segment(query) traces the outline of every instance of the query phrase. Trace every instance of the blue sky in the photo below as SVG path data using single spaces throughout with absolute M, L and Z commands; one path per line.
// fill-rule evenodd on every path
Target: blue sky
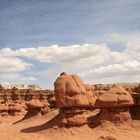
M 140 40 L 139 42 L 140 32 L 140 1 L 138 0 L 133 1 L 131 0 L 80 0 L 7 0 L 0 0 L 0 55 L 1 59 L 0 66 L 0 79 L 2 83 L 33 83 L 41 85 L 45 87 L 53 87 L 53 82 L 60 71 L 67 71 L 70 73 L 77 73 L 87 82 L 97 82 L 101 83 L 106 82 L 131 82 L 129 81 L 139 82 L 140 77 L 139 72 Z M 132 66 L 133 71 L 127 70 L 128 66 Z M 31 53 L 29 48 L 33 48 L 35 50 Z M 95 63 L 96 59 L 100 59 L 103 58 L 97 63 Z M 131 77 L 127 78 L 130 73 L 133 73 Z M 78 45 L 81 47 L 75 47 L 72 45 Z M 6 68 L 14 68 L 9 71 Z M 122 67 L 122 72 L 120 75 L 119 72 Z M 36 51 L 41 50 L 39 55 Z M 53 45 L 57 45 L 59 47 L 53 47 Z M 85 66 L 85 62 L 90 65 Z M 83 44 L 90 44 L 89 46 Z M 76 48 L 77 53 L 74 52 Z M 107 56 L 108 52 L 110 56 Z M 90 54 L 88 53 L 92 50 Z M 60 57 L 58 54 L 59 51 Z M 14 64 L 12 64 L 14 60 Z

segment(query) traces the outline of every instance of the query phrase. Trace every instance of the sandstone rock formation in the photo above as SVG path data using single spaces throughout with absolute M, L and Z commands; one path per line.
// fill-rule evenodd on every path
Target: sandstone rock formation
M 7 116 L 8 114 L 11 115 L 19 115 L 23 113 L 24 114 L 25 114 L 27 107 L 26 109 L 25 103 L 31 101 L 33 99 L 37 99 L 42 102 L 45 106 L 50 106 L 52 108 L 56 107 L 56 103 L 54 98 L 54 94 L 53 91 L 49 90 L 41 90 L 25 89 L 19 89 L 15 88 L 9 89 L 4 89 L 1 85 L 0 87 L 0 104 L 4 104 L 3 105 L 8 107 L 8 110 L 6 111 L 1 111 L 3 112 L 7 112 Z M 19 111 L 18 107 L 21 107 L 21 110 Z M 47 108 L 46 111 L 47 113 Z
M 86 84 L 85 86 L 86 92 L 86 96 L 90 105 L 94 106 L 95 102 L 97 98 L 97 96 L 95 94 L 94 90 L 94 86 L 92 85 Z
M 89 101 L 86 95 L 86 90 L 84 84 L 80 78 L 76 75 L 67 75 L 66 73 L 62 73 L 56 80 L 54 84 L 55 89 L 54 89 L 56 100 L 57 106 L 61 108 L 66 107 L 70 107 L 74 106 L 79 107 L 83 106 L 87 107 L 92 105 L 93 104 L 95 103 L 89 102 Z
M 120 107 L 129 106 L 134 104 L 133 100 L 130 94 L 130 93 L 127 92 L 123 87 L 118 85 L 115 85 L 108 90 L 108 91 L 103 94 L 99 96 L 96 102 L 96 106 L 100 108 L 105 107 L 103 108 L 108 107 Z
M 0 104 L 0 115 L 3 116 L 7 116 L 8 115 L 8 111 L 9 107 L 3 104 Z
M 133 100 L 131 96 L 122 86 L 118 85 L 115 85 L 112 87 L 105 93 L 99 96 L 96 101 L 95 105 L 96 107 L 101 109 L 99 116 L 98 120 L 99 118 L 100 123 L 104 121 L 118 122 L 123 122 L 129 120 L 131 120 L 131 116 L 129 112 L 129 108 L 134 104 Z
M 87 120 L 85 116 L 86 108 L 88 108 L 94 106 L 94 105 L 96 98 L 94 98 L 93 93 L 93 89 L 91 86 L 87 85 L 85 86 L 81 79 L 76 75 L 75 74 L 71 75 L 69 75 L 63 72 L 60 75 L 56 80 L 54 84 L 54 89 L 56 100 L 57 105 L 60 109 L 60 111 L 62 118 L 62 124 L 65 125 L 71 126 L 72 125 L 78 126 L 87 123 Z
M 27 108 L 27 112 L 23 119 L 21 120 L 25 120 L 30 118 L 33 117 L 38 116 L 36 117 L 41 117 L 42 116 L 41 112 L 41 108 L 42 108 L 46 107 L 42 104 L 44 103 L 42 103 L 37 99 L 34 99 L 30 100 L 30 101 L 26 103 Z
M 9 114 L 14 116 L 19 115 L 21 114 L 22 106 L 18 104 L 12 104 L 14 105 L 9 105 L 9 109 L 8 112 Z
M 114 123 L 122 123 L 131 120 L 131 115 L 133 119 L 140 119 L 140 85 L 136 84 L 132 85 L 124 84 L 103 84 L 105 85 L 100 84 L 94 85 L 84 84 L 82 80 L 78 76 L 74 74 L 73 75 L 69 75 L 65 73 L 61 73 L 59 77 L 56 80 L 54 84 L 54 92 L 50 90 L 44 90 L 22 89 L 13 88 L 11 89 L 5 89 L 0 85 L 0 115 L 2 116 L 11 115 L 16 116 L 14 115 L 26 114 L 23 120 L 34 117 L 40 117 L 45 114 L 49 112 L 55 108 L 60 108 L 60 126 L 79 126 L 92 123 L 97 120 L 99 124 L 106 121 L 110 121 Z

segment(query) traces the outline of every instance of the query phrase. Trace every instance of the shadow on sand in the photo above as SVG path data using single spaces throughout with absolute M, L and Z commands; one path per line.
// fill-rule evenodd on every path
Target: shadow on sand
M 41 131 L 46 130 L 50 128 L 53 128 L 54 126 L 58 126 L 59 121 L 61 118 L 59 117 L 61 117 L 58 113 L 58 115 L 54 117 L 54 118 L 47 122 L 41 125 L 30 127 L 26 128 L 21 130 L 22 133 L 33 133 Z
M 57 114 L 55 117 L 48 121 L 43 124 L 36 126 L 25 128 L 20 131 L 23 133 L 33 133 L 45 130 L 52 128 L 56 126 L 60 128 L 64 127 L 61 125 L 60 124 L 62 118 L 61 114 Z M 87 118 L 87 124 L 90 128 L 94 128 L 98 126 L 98 123 L 96 122 L 98 119 L 98 115 L 100 114 L 95 114 L 97 115 L 93 115 Z M 68 126 L 64 126 L 67 127 L 68 129 Z
M 13 125 L 21 122 L 25 120 L 27 120 L 34 117 L 38 117 L 42 116 L 39 108 L 39 111 L 38 109 L 34 110 L 30 110 L 32 109 L 28 110 L 28 111 L 24 117 L 20 120 L 14 123 L 13 124 Z

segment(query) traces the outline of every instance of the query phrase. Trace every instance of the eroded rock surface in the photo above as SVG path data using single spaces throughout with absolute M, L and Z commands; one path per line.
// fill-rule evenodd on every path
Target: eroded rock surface
M 93 93 L 93 87 L 89 85 L 84 85 L 83 81 L 76 75 L 75 74 L 71 75 L 69 75 L 65 73 L 61 73 L 59 77 L 56 80 L 54 84 L 54 89 L 56 100 L 57 105 L 60 109 L 60 111 L 62 118 L 62 124 L 64 125 L 73 126 L 77 126 L 82 125 L 87 123 L 87 119 L 85 116 L 86 112 L 86 108 L 93 107 L 96 99 Z
M 98 118 L 100 122 L 100 123 L 104 121 L 118 122 L 123 122 L 131 120 L 131 116 L 129 112 L 129 108 L 134 104 L 133 98 L 131 97 L 130 93 L 127 92 L 122 86 L 118 85 L 115 85 L 112 87 L 107 91 L 103 94 L 100 95 L 97 99 L 95 105 L 96 107 L 101 109 L 101 111 Z
M 5 115 L 12 115 L 12 116 L 25 114 L 27 110 L 27 108 L 25 104 L 33 100 L 39 100 L 44 106 L 48 106 L 48 108 L 55 108 L 56 106 L 56 104 L 53 91 L 49 90 L 42 90 L 24 89 L 19 89 L 15 88 L 9 89 L 4 89 L 1 85 L 0 88 L 0 109 L 1 107 L 0 115 L 4 116 Z M 47 108 L 46 111 L 44 109 L 44 113 L 47 112 Z
M 77 107 L 86 106 L 84 107 L 90 106 L 95 103 L 95 99 L 93 97 L 90 92 L 88 94 L 90 98 L 91 95 L 91 97 L 89 100 L 88 98 L 86 89 L 83 82 L 82 81 L 77 75 L 67 75 L 66 73 L 62 73 L 56 80 L 54 84 L 54 89 L 56 100 L 57 106 L 61 108 L 66 107 L 71 107 L 75 106 Z

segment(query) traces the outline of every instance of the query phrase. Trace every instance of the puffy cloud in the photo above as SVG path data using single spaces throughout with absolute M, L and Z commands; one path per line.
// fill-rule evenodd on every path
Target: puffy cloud
M 12 50 L 10 48 L 0 49 L 0 73 L 5 71 L 10 72 L 14 72 L 25 71 L 31 67 L 31 64 L 27 63 L 24 58 L 29 58 L 27 59 L 38 61 L 40 65 L 44 65 L 42 71 L 46 71 L 46 68 L 48 73 L 43 73 L 42 75 L 40 70 L 36 72 L 41 75 L 40 81 L 44 79 L 45 74 L 49 79 L 49 83 L 52 83 L 58 73 L 62 71 L 66 71 L 70 73 L 77 73 L 81 76 L 87 81 L 91 81 L 92 82 L 96 81 L 101 82 L 105 82 L 121 80 L 128 81 L 134 80 L 138 81 L 140 78 L 139 70 L 140 72 L 140 43 L 138 34 L 133 37 L 133 35 L 111 34 L 109 40 L 111 42 L 118 42 L 124 45 L 126 47 L 121 51 L 115 51 L 105 44 L 88 44 L 80 45 L 60 46 L 56 45 L 48 46 L 33 48 L 23 48 Z M 37 80 L 33 77 L 26 77 L 23 76 L 20 81 Z M 37 64 L 35 67 L 39 67 Z M 33 71 L 34 75 L 36 73 Z M 50 65 L 48 65 L 51 64 L 51 68 Z
M 105 42 L 116 43 L 118 43 L 123 44 L 127 46 L 127 44 L 134 42 L 140 42 L 139 37 L 140 39 L 140 33 L 138 32 L 132 32 L 134 33 L 129 34 L 131 33 L 127 34 L 117 33 L 111 33 L 107 35 L 105 36 L 107 37 L 104 37 Z
M 95 68 L 91 70 L 81 73 L 82 76 L 85 77 L 92 78 L 90 77 L 99 78 L 115 77 L 122 76 L 129 76 L 138 75 L 140 71 L 140 62 L 136 61 L 126 61 L 128 62 L 124 62 L 119 64 L 112 64 L 105 66 L 101 66 L 97 68 Z
M 0 50 L 0 72 L 15 72 L 24 71 L 28 69 L 32 66 L 34 65 L 28 63 L 21 59 L 15 56 L 14 55 L 14 51 L 9 48 L 4 48 Z
M 113 62 L 112 60 L 107 64 L 100 65 L 97 67 L 93 67 L 90 69 L 86 71 L 84 71 L 80 73 L 82 77 L 88 81 L 92 81 L 91 80 L 99 83 L 100 82 L 108 82 L 110 83 L 115 82 L 119 82 L 123 81 L 128 82 L 140 82 L 140 42 L 139 37 L 140 39 L 140 33 L 128 34 L 123 34 L 113 33 L 108 36 L 106 42 L 113 43 L 120 43 L 117 45 L 121 44 L 125 47 L 124 48 L 119 54 L 118 52 L 115 59 L 119 61 Z M 111 55 L 109 56 L 114 55 L 112 54 L 116 52 L 111 51 Z
M 4 83 L 6 84 L 11 83 L 15 83 L 19 84 L 21 82 L 36 81 L 37 79 L 33 77 L 21 76 L 23 75 L 19 74 L 20 71 L 20 73 L 22 72 L 30 69 L 33 65 L 24 61 L 23 59 L 19 58 L 14 55 L 14 50 L 12 50 L 9 48 L 2 48 L 4 49 L 0 49 L 0 83 Z
M 93 61 L 92 63 L 100 63 L 106 60 L 108 56 L 107 57 L 107 52 L 108 54 L 110 50 L 108 48 L 105 44 L 96 45 L 90 44 L 85 44 L 81 46 L 79 45 L 63 46 L 54 45 L 46 47 L 30 48 L 22 48 L 18 50 L 15 51 L 15 55 L 20 56 L 22 56 L 37 60 L 41 62 L 48 62 L 65 63 L 69 63 L 78 62 L 85 59 L 90 59 L 95 60 L 96 57 L 98 57 L 95 62 Z M 98 56 L 103 55 L 104 59 Z
M 8 48 L 2 48 L 0 51 L 0 56 L 7 57 L 13 56 L 14 55 L 14 51 L 12 49 Z
M 93 65 L 106 63 L 113 62 L 117 62 L 122 60 L 123 58 L 123 57 L 120 52 L 111 51 L 108 46 L 105 45 L 107 44 L 101 44 L 97 45 L 93 44 L 83 44 L 85 45 L 80 45 L 62 46 L 54 45 L 46 47 L 30 48 L 22 48 L 15 51 L 14 54 L 16 56 L 22 56 L 35 60 L 42 62 L 50 63 L 54 63 L 60 66 L 67 67 L 67 69 L 71 68 L 73 65 L 73 69 L 78 70 L 87 68 L 91 68 Z
M 115 51 L 110 50 L 110 48 L 105 44 L 97 44 L 99 45 L 93 44 L 83 44 L 85 45 L 80 45 L 62 46 L 54 45 L 50 46 L 33 48 L 21 48 L 16 50 L 12 50 L 9 48 L 4 49 L 0 50 L 0 54 L 1 54 L 5 57 L 13 56 L 16 57 L 25 57 L 30 59 L 35 60 L 42 62 L 51 63 L 61 64 L 66 65 L 64 64 L 71 65 L 75 65 L 73 64 L 79 65 L 79 64 L 83 66 L 83 64 L 88 66 L 89 65 L 93 65 L 112 62 L 118 62 L 122 61 L 123 57 L 122 53 Z
M 27 63 L 24 61 L 16 57 L 8 57 L 10 56 L 6 57 L 0 56 L 0 72 L 15 72 L 24 71 L 28 69 L 32 66 L 31 64 Z

